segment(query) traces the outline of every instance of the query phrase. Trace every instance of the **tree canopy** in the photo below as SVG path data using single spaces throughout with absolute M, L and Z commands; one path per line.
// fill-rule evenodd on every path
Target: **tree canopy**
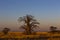
M 35 16 L 29 15 L 25 15 L 27 16 L 20 17 L 18 18 L 18 22 L 21 22 L 19 23 L 23 22 L 24 24 L 19 28 L 23 28 L 25 31 L 27 35 L 28 33 L 28 35 L 32 33 L 33 29 L 33 28 L 40 27 L 37 25 L 41 23 L 37 22 L 37 20 L 33 17 Z

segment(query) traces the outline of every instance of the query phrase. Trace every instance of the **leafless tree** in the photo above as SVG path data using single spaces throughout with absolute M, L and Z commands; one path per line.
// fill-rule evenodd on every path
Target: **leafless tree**
M 21 28 L 25 29 L 26 34 L 28 35 L 32 33 L 33 29 L 33 28 L 40 27 L 37 25 L 41 23 L 37 22 L 37 20 L 33 17 L 35 16 L 29 15 L 25 15 L 27 16 L 19 17 L 18 20 L 19 22 L 23 22 L 25 24 L 20 27 Z

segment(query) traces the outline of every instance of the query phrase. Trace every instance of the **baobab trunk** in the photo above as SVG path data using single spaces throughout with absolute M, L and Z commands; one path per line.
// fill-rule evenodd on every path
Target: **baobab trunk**
M 31 29 L 29 17 L 27 15 L 27 35 L 31 34 Z
M 27 28 L 27 35 L 31 34 L 31 28 L 28 23 Z

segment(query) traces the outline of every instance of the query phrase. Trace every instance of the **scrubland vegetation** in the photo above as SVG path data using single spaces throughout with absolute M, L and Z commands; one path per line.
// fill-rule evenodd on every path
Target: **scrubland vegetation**
M 59 40 L 60 39 L 60 31 L 57 30 L 57 27 L 54 27 L 54 26 L 50 26 L 50 31 L 49 32 L 36 32 L 33 30 L 35 28 L 36 29 L 38 27 L 38 28 L 41 28 L 39 27 L 40 24 L 39 22 L 37 22 L 37 20 L 34 18 L 34 16 L 31 15 L 26 15 L 26 16 L 20 17 L 18 18 L 18 21 L 19 23 L 23 22 L 24 24 L 20 26 L 21 29 L 24 29 L 24 32 L 10 32 L 11 29 L 10 28 L 5 28 L 2 30 L 2 32 L 0 32 L 0 39 L 3 40 L 4 39 L 5 40 L 4 38 L 6 38 L 6 40 L 11 39 L 12 40 L 14 39 L 14 40 L 18 40 L 19 39 L 23 40 L 24 37 L 26 40 L 29 40 L 29 38 L 33 38 L 33 39 L 30 40 L 37 40 L 37 39 L 40 40 L 41 39 L 41 40 L 55 40 L 55 39 L 58 39 Z M 26 39 L 27 37 L 28 39 Z M 55 38 L 55 39 L 52 39 Z M 2 39 L 1 39 L 2 38 Z M 12 39 L 11 38 L 12 38 Z M 35 39 L 34 38 L 35 38 Z

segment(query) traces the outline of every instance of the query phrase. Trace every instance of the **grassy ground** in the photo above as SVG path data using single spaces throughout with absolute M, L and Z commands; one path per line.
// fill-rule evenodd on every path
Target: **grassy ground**
M 0 33 L 0 38 L 28 38 L 26 37 L 33 38 L 38 38 L 40 36 L 46 36 L 44 37 L 49 36 L 60 36 L 60 33 L 56 33 L 54 34 L 46 32 L 36 32 L 36 35 L 31 35 L 33 34 L 29 35 L 25 35 L 21 32 L 10 32 L 6 35 L 4 35 L 1 31 Z

